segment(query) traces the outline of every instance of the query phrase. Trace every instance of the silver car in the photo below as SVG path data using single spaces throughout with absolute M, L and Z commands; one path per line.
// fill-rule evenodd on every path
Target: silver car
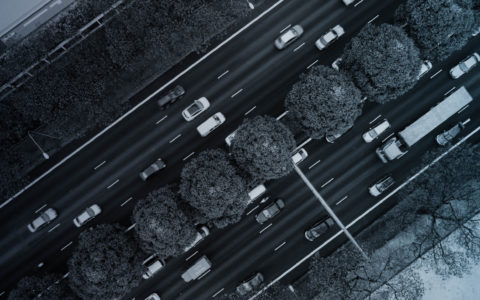
M 86 209 L 79 215 L 74 219 L 73 218 L 73 222 L 76 227 L 80 227 L 101 213 L 101 208 L 96 204 L 94 204 Z
M 281 50 L 292 43 L 302 35 L 304 31 L 303 28 L 299 25 L 295 25 L 284 32 L 276 39 L 274 44 L 278 50 Z
M 195 101 L 185 109 L 182 111 L 182 115 L 186 121 L 191 121 L 194 119 L 210 107 L 210 103 L 208 99 L 204 97 L 195 100 Z
M 274 217 L 285 207 L 284 201 L 281 199 L 277 199 L 276 201 L 265 208 L 259 213 L 255 217 L 258 223 L 262 224 Z
M 471 55 L 463 60 L 449 71 L 450 74 L 453 79 L 456 79 L 460 77 L 468 72 L 477 65 L 479 64 L 480 60 L 480 55 L 476 52 Z
M 264 280 L 264 276 L 260 273 L 258 272 L 246 280 L 241 283 L 236 289 L 237 293 L 242 296 L 247 294 L 259 288 L 261 284 L 262 284 Z
M 331 44 L 345 33 L 343 27 L 339 25 L 337 25 L 331 29 L 326 33 L 319 38 L 315 43 L 315 45 L 319 50 L 323 50 Z
M 144 181 L 145 181 L 151 176 L 162 169 L 166 167 L 166 165 L 160 157 L 158 160 L 153 163 L 147 168 L 139 174 L 140 178 Z
M 57 213 L 54 209 L 50 208 L 48 208 L 40 214 L 40 216 L 35 219 L 27 226 L 30 232 L 35 232 L 48 224 L 57 218 L 58 214 Z
M 376 197 L 378 196 L 391 187 L 395 184 L 395 183 L 394 179 L 390 176 L 385 176 L 369 188 L 369 192 L 372 196 Z

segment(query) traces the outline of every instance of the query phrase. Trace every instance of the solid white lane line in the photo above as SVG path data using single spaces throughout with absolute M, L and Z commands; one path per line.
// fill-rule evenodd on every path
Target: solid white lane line
M 132 197 L 130 197 L 120 205 L 122 207 L 126 204 L 131 200 L 134 198 Z
M 321 185 L 321 188 L 325 187 L 327 185 L 333 181 L 334 179 L 334 177 L 333 177 L 328 180 L 328 181 Z
M 289 111 L 288 110 L 284 112 L 276 118 L 276 120 L 280 120 L 287 114 L 288 114 Z
M 69 276 L 69 272 L 66 273 L 62 276 L 63 278 L 64 279 L 68 277 Z
M 305 44 L 305 42 L 303 42 L 303 43 L 294 49 L 293 52 L 295 52 L 299 49 L 303 47 Z
M 318 160 L 307 168 L 310 170 L 311 169 L 321 162 L 321 160 Z
M 224 289 L 223 287 L 222 289 L 221 289 L 214 294 L 213 293 L 212 298 L 216 297 L 217 295 L 221 293 Z
M 178 134 L 178 135 L 169 141 L 169 143 L 172 143 L 176 140 L 181 137 L 182 134 Z
M 312 141 L 312 138 L 309 138 L 296 147 L 292 153 L 294 153 L 307 144 L 311 141 Z
M 463 143 L 469 138 L 476 133 L 480 131 L 480 126 L 458 142 L 453 146 L 449 150 L 442 154 L 410 178 L 404 183 L 398 187 L 386 196 L 381 200 L 368 209 L 361 215 L 351 222 L 345 227 L 349 228 L 356 224 L 360 220 L 380 205 L 395 193 L 428 169 L 428 168 L 432 166 L 453 150 Z M 277 282 L 284 277 L 294 269 L 304 262 L 332 241 L 337 237 L 342 234 L 342 231 L 339 231 L 322 244 L 292 266 L 272 281 L 265 287 L 250 298 L 251 299 L 255 298 L 269 287 Z
M 221 78 L 229 72 L 229 70 L 227 70 L 221 74 L 217 77 L 217 80 Z
M 382 144 L 383 143 L 395 134 L 393 133 L 390 134 L 382 140 Z
M 184 161 L 191 157 L 191 156 L 195 154 L 195 152 L 191 152 L 191 153 L 182 159 Z
M 249 114 L 251 112 L 257 107 L 255 106 L 254 106 L 244 114 L 245 116 Z
M 71 240 L 70 242 L 65 245 L 65 246 L 61 248 L 61 251 L 63 251 L 68 247 L 71 245 L 72 245 L 73 242 Z
M 338 205 L 348 198 L 348 195 L 345 195 L 344 197 L 337 202 L 336 201 L 336 205 Z
M 0 205 L 0 209 L 7 205 L 10 202 L 50 173 L 86 147 L 114 126 L 120 122 L 144 104 L 178 79 L 198 65 L 222 47 L 244 31 L 266 15 L 271 11 L 285 1 L 283 0 L 278 0 L 278 1 L 240 29 L 224 41 L 222 42 L 194 63 L 173 78 L 146 98 L 133 107 L 127 112 L 121 116 L 74 151 L 52 167 L 40 176 L 38 177 L 7 200 Z
M 109 189 L 119 182 L 119 179 L 117 179 L 117 180 L 108 186 L 107 189 Z
M 375 123 L 374 122 L 381 117 L 381 115 L 379 115 L 371 121 L 370 120 L 369 124 Z
M 3 296 L 5 293 L 5 291 L 1 291 L 3 292 L 0 292 L 0 296 Z
M 355 4 L 354 3 L 354 7 L 356 7 L 364 1 L 365 0 L 361 0 Z
M 439 70 L 431 76 L 430 75 L 430 79 L 432 79 L 436 76 L 441 72 L 442 72 L 442 69 Z
M 94 167 L 94 170 L 96 170 L 102 166 L 102 165 L 106 163 L 106 161 L 104 161 L 98 165 Z
M 157 125 L 168 117 L 168 115 L 166 115 L 164 116 L 156 122 Z
M 127 232 L 134 228 L 136 225 L 136 223 L 133 224 L 126 229 L 125 232 Z
M 37 213 L 47 206 L 47 204 L 45 204 L 43 205 L 34 212 Z
M 282 33 L 286 30 L 291 27 L 291 24 L 290 24 L 284 28 L 279 32 Z
M 275 252 L 286 244 L 286 241 L 284 241 L 284 242 L 275 248 L 274 251 Z
M 377 19 L 379 17 L 378 13 L 377 15 L 368 21 L 367 23 L 370 23 Z
M 188 257 L 187 256 L 186 261 L 190 260 L 191 258 L 195 256 L 198 252 L 198 250 L 196 251 Z
M 232 95 L 231 94 L 231 98 L 233 98 L 243 91 L 243 88 L 239 90 Z
M 60 226 L 60 223 L 56 224 L 55 226 L 48 230 L 49 234 L 51 232 Z
M 316 60 L 308 66 L 307 65 L 307 69 L 311 68 L 311 67 L 317 63 L 318 63 L 318 59 Z
M 247 213 L 246 215 L 248 216 L 250 214 L 260 206 L 258 205 L 257 205 L 248 212 Z
M 209 273 L 211 272 L 211 269 L 210 269 L 207 271 L 199 277 L 196 279 L 199 280 L 204 277 Z
M 444 96 L 446 96 L 456 88 L 455 86 L 453 87 L 444 94 Z
M 265 227 L 261 230 L 260 229 L 259 234 L 261 234 L 267 229 L 272 226 L 273 223 L 270 223 L 269 225 Z
M 457 114 L 459 114 L 469 107 L 470 104 L 468 104 L 460 110 Z

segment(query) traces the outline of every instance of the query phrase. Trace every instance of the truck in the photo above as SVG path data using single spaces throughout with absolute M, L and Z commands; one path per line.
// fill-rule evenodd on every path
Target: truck
M 190 282 L 190 281 L 199 279 L 200 278 L 204 275 L 209 272 L 212 265 L 209 259 L 205 255 L 200 258 L 188 269 L 181 275 L 182 279 L 186 282 Z
M 414 122 L 401 131 L 395 136 L 387 140 L 387 141 L 375 150 L 377 154 L 383 163 L 397 159 L 407 153 L 408 149 L 456 113 L 458 112 L 468 105 L 473 99 L 470 94 L 464 86 L 462 86 L 443 100 Z

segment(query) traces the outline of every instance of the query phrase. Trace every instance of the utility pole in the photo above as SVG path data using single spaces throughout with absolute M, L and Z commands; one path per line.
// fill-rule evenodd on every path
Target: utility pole
M 297 173 L 307 186 L 312 192 L 320 203 L 334 220 L 344 233 L 350 240 L 353 244 L 360 252 L 367 261 L 369 258 L 347 229 L 333 211 L 327 203 L 316 189 L 311 183 L 301 170 L 295 163 L 294 168 Z

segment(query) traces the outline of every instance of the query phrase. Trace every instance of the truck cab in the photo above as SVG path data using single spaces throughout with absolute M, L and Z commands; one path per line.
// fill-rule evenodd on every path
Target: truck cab
M 376 149 L 376 152 L 379 157 L 382 161 L 383 163 L 387 163 L 389 161 L 400 158 L 401 157 L 407 153 L 407 150 L 404 150 L 405 146 L 397 137 L 393 137 L 386 141 L 383 145 L 382 145 Z

